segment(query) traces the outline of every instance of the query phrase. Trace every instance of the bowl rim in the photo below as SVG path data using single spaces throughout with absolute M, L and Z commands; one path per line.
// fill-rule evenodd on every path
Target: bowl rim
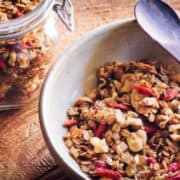
M 44 108 L 46 107 L 44 102 L 46 98 L 46 90 L 48 89 L 48 85 L 51 78 L 56 71 L 57 69 L 66 59 L 65 57 L 68 52 L 71 52 L 72 48 L 76 46 L 76 47 L 81 45 L 81 44 L 89 39 L 90 39 L 96 34 L 98 34 L 103 31 L 104 32 L 110 28 L 117 27 L 121 28 L 120 27 L 126 24 L 129 24 L 137 21 L 135 19 L 134 17 L 128 17 L 130 18 L 125 18 L 118 20 L 112 21 L 114 22 L 107 23 L 96 28 L 86 33 L 72 42 L 71 45 L 66 48 L 59 57 L 55 60 L 48 73 L 43 84 L 40 95 L 39 106 L 39 115 L 40 127 L 46 144 L 52 156 L 53 157 L 54 157 L 56 162 L 59 163 L 57 162 L 61 161 L 63 165 L 67 167 L 69 171 L 76 175 L 80 178 L 84 179 L 86 178 L 87 179 L 82 171 L 75 168 L 71 164 L 66 162 L 63 157 L 63 154 L 58 153 L 58 152 L 52 142 L 47 129 L 45 122 L 46 121 L 45 114 L 46 109 Z

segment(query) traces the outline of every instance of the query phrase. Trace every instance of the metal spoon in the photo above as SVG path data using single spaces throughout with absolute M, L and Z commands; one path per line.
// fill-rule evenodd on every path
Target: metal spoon
M 139 24 L 146 33 L 148 34 L 156 41 L 166 50 L 180 62 L 180 19 L 173 9 L 168 5 L 164 2 L 160 0 L 139 0 L 135 8 L 135 15 L 137 20 Z

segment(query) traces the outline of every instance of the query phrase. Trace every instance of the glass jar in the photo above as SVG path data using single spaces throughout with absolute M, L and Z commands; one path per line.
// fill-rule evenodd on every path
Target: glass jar
M 55 59 L 57 54 L 60 41 L 59 42 L 60 31 L 59 23 L 58 21 L 58 15 L 68 28 L 72 30 L 73 23 L 72 22 L 72 5 L 70 1 L 62 0 L 64 1 L 44 0 L 40 5 L 30 12 L 21 17 L 11 20 L 0 22 L 0 110 L 15 108 L 29 102 L 37 96 L 40 88 L 46 75 L 51 63 Z

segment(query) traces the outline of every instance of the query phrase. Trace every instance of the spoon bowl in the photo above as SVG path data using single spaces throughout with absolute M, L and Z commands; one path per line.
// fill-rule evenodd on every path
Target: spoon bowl
M 167 4 L 164 2 L 160 0 L 139 0 L 135 8 L 135 14 L 137 21 L 143 30 L 149 35 L 157 42 L 166 50 L 179 61 L 180 61 L 180 50 L 179 52 L 180 46 L 180 19 L 173 9 Z

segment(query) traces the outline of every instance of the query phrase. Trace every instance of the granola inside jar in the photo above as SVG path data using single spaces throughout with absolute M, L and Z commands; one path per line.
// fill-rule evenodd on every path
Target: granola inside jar
M 59 45 L 59 25 L 57 16 L 52 9 L 54 5 L 54 1 L 50 0 L 5 0 L 0 2 L 0 106 L 7 105 L 19 104 L 23 104 L 32 100 L 38 93 L 49 67 L 48 65 L 56 58 L 55 55 L 59 53 L 57 53 L 57 48 Z

